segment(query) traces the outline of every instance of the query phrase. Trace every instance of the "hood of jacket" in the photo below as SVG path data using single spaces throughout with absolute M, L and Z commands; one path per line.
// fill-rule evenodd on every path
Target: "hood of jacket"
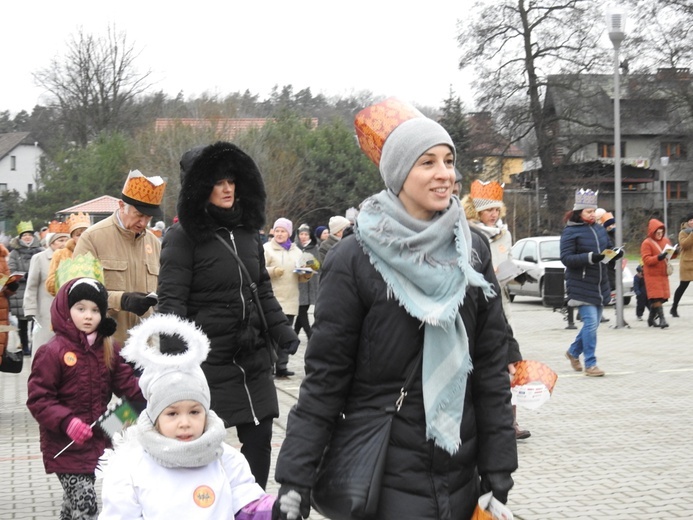
M 657 230 L 660 229 L 664 229 L 664 223 L 656 219 L 650 219 L 649 223 L 648 224 L 648 229 L 647 236 L 650 238 L 654 239 L 654 235 Z
M 52 303 L 50 312 L 51 316 L 51 324 L 54 332 L 66 337 L 73 344 L 86 343 L 86 334 L 80 331 L 74 324 L 71 318 L 70 307 L 68 300 L 68 294 L 70 289 L 78 279 L 76 278 L 67 282 L 61 286 Z
M 199 243 L 211 240 L 219 226 L 206 210 L 212 189 L 218 180 L 231 177 L 235 179 L 235 198 L 234 205 L 239 205 L 242 211 L 241 225 L 258 232 L 265 224 L 265 215 L 266 193 L 261 173 L 252 158 L 232 143 L 221 141 L 205 147 L 196 147 L 184 154 L 180 162 L 181 170 L 181 187 L 178 200 L 178 216 L 180 224 L 192 240 Z

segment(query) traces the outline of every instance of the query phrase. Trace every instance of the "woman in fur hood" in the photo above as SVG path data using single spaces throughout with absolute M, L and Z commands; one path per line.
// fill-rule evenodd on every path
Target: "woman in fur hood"
M 224 420 L 226 427 L 235 426 L 245 456 L 258 483 L 264 488 L 268 478 L 271 456 L 272 421 L 278 414 L 278 402 L 272 375 L 270 348 L 264 341 L 257 307 L 251 297 L 250 282 L 256 283 L 270 334 L 280 347 L 293 354 L 299 342 L 272 291 L 259 232 L 265 223 L 266 192 L 260 172 L 252 159 L 232 143 L 219 142 L 194 148 L 184 154 L 181 160 L 181 188 L 178 201 L 178 222 L 169 229 L 162 242 L 161 265 L 158 286 L 159 312 L 183 317 L 197 324 L 209 338 L 212 349 L 202 367 L 211 390 L 211 408 Z M 181 342 L 162 346 L 164 353 L 184 350 Z M 247 279 L 228 247 L 236 251 L 251 278 Z

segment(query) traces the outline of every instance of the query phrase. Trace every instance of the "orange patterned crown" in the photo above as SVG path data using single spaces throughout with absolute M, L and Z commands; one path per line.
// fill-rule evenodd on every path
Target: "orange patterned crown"
M 504 184 L 493 181 L 484 182 L 476 179 L 471 185 L 470 190 L 470 196 L 473 200 L 474 206 L 477 211 L 494 208 L 503 208 L 503 202 Z
M 68 226 L 67 222 L 61 222 L 54 220 L 49 223 L 48 228 L 48 232 L 53 233 L 68 233 Z
M 130 172 L 123 188 L 122 193 L 122 200 L 127 203 L 138 207 L 153 208 L 158 208 L 163 199 L 166 183 L 160 176 L 145 177 L 138 169 Z
M 76 214 L 70 214 L 66 221 L 68 228 L 67 232 L 71 234 L 76 229 L 89 227 L 91 224 L 90 214 L 80 212 Z
M 364 153 L 379 167 L 383 146 L 390 133 L 402 123 L 408 120 L 425 116 L 414 107 L 396 98 L 389 98 L 381 102 L 368 107 L 362 110 L 356 115 L 354 124 L 359 144 Z

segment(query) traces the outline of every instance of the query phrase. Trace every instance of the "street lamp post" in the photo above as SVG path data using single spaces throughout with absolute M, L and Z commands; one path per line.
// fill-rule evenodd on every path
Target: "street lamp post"
M 615 233 L 616 247 L 623 246 L 622 193 L 621 160 L 620 102 L 619 53 L 621 43 L 625 38 L 625 25 L 626 19 L 624 10 L 617 6 L 608 6 L 606 16 L 608 34 L 614 48 L 614 61 L 613 65 L 614 71 L 614 192 L 616 228 Z M 622 279 L 623 273 L 622 262 L 618 261 L 616 265 L 616 327 L 621 328 L 625 326 L 623 314 L 623 283 Z
M 669 163 L 669 156 L 664 156 L 660 158 L 662 178 L 663 200 L 663 216 L 666 235 L 667 237 L 669 234 L 668 220 L 667 193 L 667 172 L 666 170 Z

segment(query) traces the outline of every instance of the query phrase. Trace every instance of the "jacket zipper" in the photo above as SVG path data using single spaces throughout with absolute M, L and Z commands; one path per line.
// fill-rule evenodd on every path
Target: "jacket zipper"
M 597 295 L 599 299 L 603 304 L 603 299 L 601 293 L 602 272 L 601 270 L 600 261 L 596 265 L 598 269 L 599 275 L 598 279 L 600 284 L 597 287 Z M 595 239 L 598 254 L 601 253 L 599 243 L 599 239 L 597 234 L 592 226 L 588 226 L 593 235 Z
M 233 355 L 233 363 L 241 372 L 243 376 L 243 386 L 246 393 L 254 423 L 256 426 L 260 424 L 255 412 L 254 406 L 250 391 L 247 385 L 247 375 L 245 370 L 236 360 L 236 354 Z M 240 265 L 237 266 L 240 281 L 239 296 L 242 303 L 242 319 L 245 320 L 246 310 L 246 302 L 243 293 L 243 277 Z M 229 234 L 232 246 L 237 254 L 238 252 L 235 242 L 235 239 L 232 231 L 229 231 Z

